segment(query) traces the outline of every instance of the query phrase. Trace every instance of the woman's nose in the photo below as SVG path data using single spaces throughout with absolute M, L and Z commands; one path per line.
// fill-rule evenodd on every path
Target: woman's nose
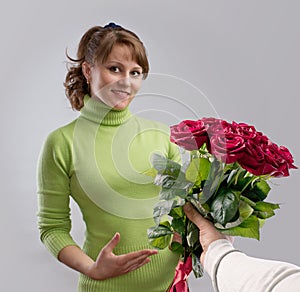
M 121 79 L 119 79 L 118 83 L 123 86 L 126 87 L 124 86 L 129 87 L 131 84 L 131 79 L 129 74 L 124 74 Z

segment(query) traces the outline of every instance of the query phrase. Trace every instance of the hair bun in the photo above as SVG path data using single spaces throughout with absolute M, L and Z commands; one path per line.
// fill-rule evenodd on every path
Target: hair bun
M 121 26 L 116 24 L 112 22 L 111 22 L 103 27 L 105 28 L 103 29 L 108 28 L 123 28 Z

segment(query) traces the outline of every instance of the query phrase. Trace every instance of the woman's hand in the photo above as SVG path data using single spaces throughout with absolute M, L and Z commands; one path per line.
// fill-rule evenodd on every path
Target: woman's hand
M 148 257 L 157 254 L 157 250 L 146 249 L 121 255 L 115 255 L 112 250 L 116 247 L 120 240 L 120 234 L 116 233 L 114 236 L 100 252 L 96 260 L 90 267 L 89 271 L 87 272 L 87 276 L 95 280 L 103 280 L 125 274 L 135 270 L 150 262 L 151 259 Z

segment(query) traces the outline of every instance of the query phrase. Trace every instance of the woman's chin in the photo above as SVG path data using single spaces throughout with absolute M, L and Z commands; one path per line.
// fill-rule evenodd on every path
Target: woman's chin
M 118 110 L 120 111 L 126 109 L 129 105 L 130 102 L 123 102 L 121 103 L 120 103 L 112 107 L 114 110 Z
M 129 98 L 121 100 L 105 99 L 101 97 L 94 95 L 92 98 L 99 101 L 113 109 L 121 111 L 122 110 L 126 109 L 128 107 L 132 100 L 132 98 Z
M 118 110 L 122 110 L 126 109 L 129 105 L 132 99 L 127 99 L 125 100 L 119 101 L 115 103 L 112 105 L 110 105 L 113 109 Z

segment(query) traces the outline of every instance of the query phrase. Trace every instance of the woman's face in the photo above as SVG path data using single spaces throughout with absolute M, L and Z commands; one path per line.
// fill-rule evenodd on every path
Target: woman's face
M 89 82 L 91 97 L 100 99 L 104 103 L 113 108 L 119 110 L 125 109 L 130 103 L 140 88 L 143 76 L 142 71 L 142 67 L 136 63 L 136 61 L 132 59 L 132 55 L 130 49 L 125 45 L 115 45 L 112 50 L 106 61 L 102 64 L 91 65 L 85 62 L 83 64 L 83 72 L 88 82 Z

